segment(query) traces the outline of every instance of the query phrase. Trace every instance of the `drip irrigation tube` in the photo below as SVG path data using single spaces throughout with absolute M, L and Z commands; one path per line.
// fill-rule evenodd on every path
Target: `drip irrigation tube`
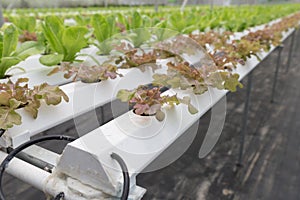
M 128 170 L 126 164 L 122 158 L 117 154 L 112 152 L 111 157 L 118 162 L 122 170 L 124 180 L 123 189 L 121 197 L 121 200 L 127 200 L 129 195 L 130 182 Z
M 64 199 L 65 195 L 64 192 L 62 192 L 58 194 L 54 199 L 55 200 L 59 200 Z

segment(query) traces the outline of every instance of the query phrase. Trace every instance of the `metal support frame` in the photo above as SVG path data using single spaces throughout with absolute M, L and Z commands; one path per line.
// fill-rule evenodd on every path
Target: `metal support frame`
M 285 72 L 288 73 L 289 71 L 290 66 L 292 58 L 294 43 L 295 38 L 295 34 L 296 30 L 294 30 L 291 36 L 290 47 L 288 55 L 288 58 L 286 70 Z
M 274 76 L 272 91 L 271 99 L 271 103 L 274 103 L 275 95 L 276 91 L 276 87 L 278 78 L 278 74 L 281 60 L 281 55 L 283 47 L 282 45 L 281 45 L 277 47 L 278 51 L 277 60 L 276 68 Z
M 240 146 L 238 160 L 237 165 L 238 167 L 242 167 L 244 165 L 242 164 L 243 158 L 244 147 L 246 131 L 248 119 L 249 106 L 250 102 L 250 98 L 252 86 L 252 72 L 250 72 L 248 76 L 247 87 L 245 103 L 243 116 L 242 127 L 240 133 Z
M 105 121 L 104 118 L 104 106 L 100 106 L 100 113 L 101 111 L 100 116 L 101 116 L 100 125 L 103 125 Z
M 298 30 L 295 32 L 297 32 L 296 37 L 296 41 L 295 44 L 296 42 L 295 52 L 298 52 L 299 47 L 298 47 L 300 44 L 299 44 L 300 30 L 299 28 L 295 29 Z

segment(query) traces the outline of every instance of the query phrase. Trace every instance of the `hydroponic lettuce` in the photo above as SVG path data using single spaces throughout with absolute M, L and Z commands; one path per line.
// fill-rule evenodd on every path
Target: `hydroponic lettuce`
M 198 95 L 202 94 L 207 91 L 209 86 L 214 87 L 221 90 L 226 89 L 233 92 L 236 91 L 237 86 L 241 88 L 244 86 L 239 82 L 239 74 L 232 74 L 231 72 L 223 71 L 216 71 L 210 67 L 203 66 L 200 68 L 196 68 L 192 66 L 186 62 L 174 63 L 170 62 L 166 65 L 168 65 L 168 70 L 167 74 L 154 74 L 153 77 L 154 81 L 153 82 L 154 85 L 162 85 L 168 87 L 181 89 L 183 90 L 192 89 L 194 94 Z
M 126 28 L 127 32 L 126 30 L 125 38 L 131 42 L 135 48 L 140 47 L 148 41 L 150 40 L 151 36 L 151 34 L 148 28 L 151 27 L 151 20 L 148 16 L 144 15 L 141 15 L 139 12 L 135 11 L 132 15 L 126 16 L 119 14 L 118 17 L 118 23 Z
M 31 41 L 23 43 L 19 48 L 18 45 L 18 38 L 19 34 L 18 30 L 15 25 L 11 24 L 6 27 L 4 31 L 0 33 L 0 79 L 5 77 L 6 74 L 8 70 L 12 67 L 16 65 L 20 62 L 24 60 L 29 56 L 41 53 L 43 50 L 45 48 L 38 43 L 33 41 Z
M 103 54 L 108 55 L 111 51 L 113 48 L 113 41 L 114 43 L 113 36 L 119 32 L 118 28 L 117 30 L 116 21 L 114 17 L 115 16 L 110 16 L 106 17 L 102 15 L 98 14 L 96 14 L 92 16 L 91 22 L 92 26 L 94 29 L 94 35 L 98 42 L 93 44 L 99 49 L 99 54 Z
M 16 111 L 21 108 L 22 108 L 30 114 L 33 118 L 37 118 L 38 114 L 38 110 L 44 101 L 47 105 L 57 105 L 64 99 L 67 103 L 69 100 L 68 96 L 57 86 L 51 86 L 46 83 L 36 86 L 32 89 L 28 88 L 28 78 L 20 78 L 14 83 L 10 80 L 7 81 L 7 83 L 1 83 L 0 86 L 0 128 L 5 130 L 11 128 L 15 125 L 21 125 L 22 121 L 21 115 Z
M 146 52 L 142 49 L 132 48 L 134 49 L 124 52 L 124 55 L 118 57 L 115 62 L 118 66 L 119 64 L 121 68 L 126 68 L 124 69 L 138 67 L 140 68 L 144 66 L 148 66 L 157 67 L 156 63 L 158 59 L 166 59 L 173 56 L 174 55 L 166 51 L 157 49 L 151 50 L 153 51 Z
M 62 20 L 56 16 L 47 16 L 42 24 L 43 33 L 46 39 L 50 49 L 50 55 L 45 55 L 40 58 L 40 62 L 47 66 L 52 66 L 60 64 L 62 62 L 72 62 L 76 61 L 77 53 L 83 48 L 88 46 L 88 40 L 86 35 L 90 31 L 85 27 L 79 26 L 65 27 Z
M 88 66 L 84 64 L 81 64 L 80 67 L 76 66 L 75 67 L 72 63 L 62 62 L 60 66 L 51 71 L 48 75 L 51 75 L 56 73 L 60 71 L 65 72 L 64 77 L 68 79 L 72 77 L 73 77 L 74 82 L 76 80 L 81 80 L 82 82 L 89 83 L 93 83 L 102 81 L 110 79 L 114 79 L 118 77 L 118 76 L 122 77 L 123 75 L 117 72 L 117 66 L 109 63 L 105 63 L 91 66 Z
M 172 106 L 181 104 L 180 103 L 188 105 L 188 109 L 191 114 L 195 114 L 199 111 L 191 104 L 191 101 L 189 97 L 178 98 L 176 94 L 171 96 L 167 95 L 162 95 L 161 87 L 156 87 L 150 88 L 143 85 L 133 90 L 120 90 L 117 95 L 117 98 L 123 102 L 127 102 L 133 106 L 134 112 L 135 114 L 143 116 L 149 116 L 154 115 L 158 121 L 164 120 L 165 116 L 164 112 L 162 110 L 162 106 L 165 105 Z
M 37 41 L 37 37 L 36 28 L 37 21 L 35 16 L 21 16 L 23 17 L 15 16 L 9 16 L 9 21 L 13 23 L 18 29 L 20 34 L 19 39 L 20 42 L 31 41 Z

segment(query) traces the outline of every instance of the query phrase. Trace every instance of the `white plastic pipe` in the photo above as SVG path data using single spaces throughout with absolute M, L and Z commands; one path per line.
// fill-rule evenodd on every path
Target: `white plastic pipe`
M 6 170 L 4 171 L 6 172 L 17 178 L 42 191 L 44 191 L 44 188 L 46 181 L 50 175 L 51 174 L 47 172 L 34 166 L 23 161 L 17 158 L 14 158 L 9 164 Z M 1 162 L 6 158 L 7 154 L 1 151 L 0 152 L 0 160 Z

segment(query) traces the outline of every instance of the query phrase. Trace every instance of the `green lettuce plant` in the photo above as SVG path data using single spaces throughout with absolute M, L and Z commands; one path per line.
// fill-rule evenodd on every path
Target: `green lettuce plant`
M 139 12 L 135 11 L 132 15 L 126 17 L 121 15 L 119 15 L 119 23 L 120 23 L 125 27 L 127 31 L 126 38 L 127 39 L 133 44 L 133 47 L 137 48 L 144 44 L 151 38 L 151 34 L 148 28 L 149 28 L 150 24 L 149 22 L 149 18 L 146 16 L 141 15 Z
M 27 16 L 20 15 L 16 16 L 11 16 L 9 17 L 9 21 L 13 23 L 18 29 L 20 34 L 19 39 L 20 42 L 31 41 L 35 41 L 37 40 L 36 25 L 37 25 L 36 21 L 37 21 L 35 16 Z
M 40 57 L 40 62 L 44 65 L 49 66 L 53 66 L 61 63 L 62 62 L 71 62 L 77 61 L 76 59 L 81 49 L 88 46 L 88 39 L 85 37 L 88 32 L 88 30 L 86 27 L 80 26 L 65 27 L 62 20 L 56 16 L 47 16 L 42 24 L 42 28 L 43 34 L 46 39 L 50 49 L 50 54 Z
M 113 48 L 113 36 L 119 32 L 116 25 L 116 21 L 114 16 L 105 16 L 98 14 L 96 14 L 92 16 L 91 22 L 92 26 L 94 29 L 94 35 L 98 43 L 94 43 L 94 44 L 99 50 L 98 54 L 103 54 L 108 55 L 111 51 Z
M 24 60 L 29 56 L 41 53 L 43 50 L 45 48 L 38 43 L 33 41 L 29 41 L 24 43 L 23 42 L 19 48 L 18 45 L 18 38 L 19 34 L 18 30 L 15 25 L 11 24 L 6 27 L 3 32 L 0 33 L 0 78 L 4 78 L 8 70 L 12 67 L 16 65 L 20 62 Z

